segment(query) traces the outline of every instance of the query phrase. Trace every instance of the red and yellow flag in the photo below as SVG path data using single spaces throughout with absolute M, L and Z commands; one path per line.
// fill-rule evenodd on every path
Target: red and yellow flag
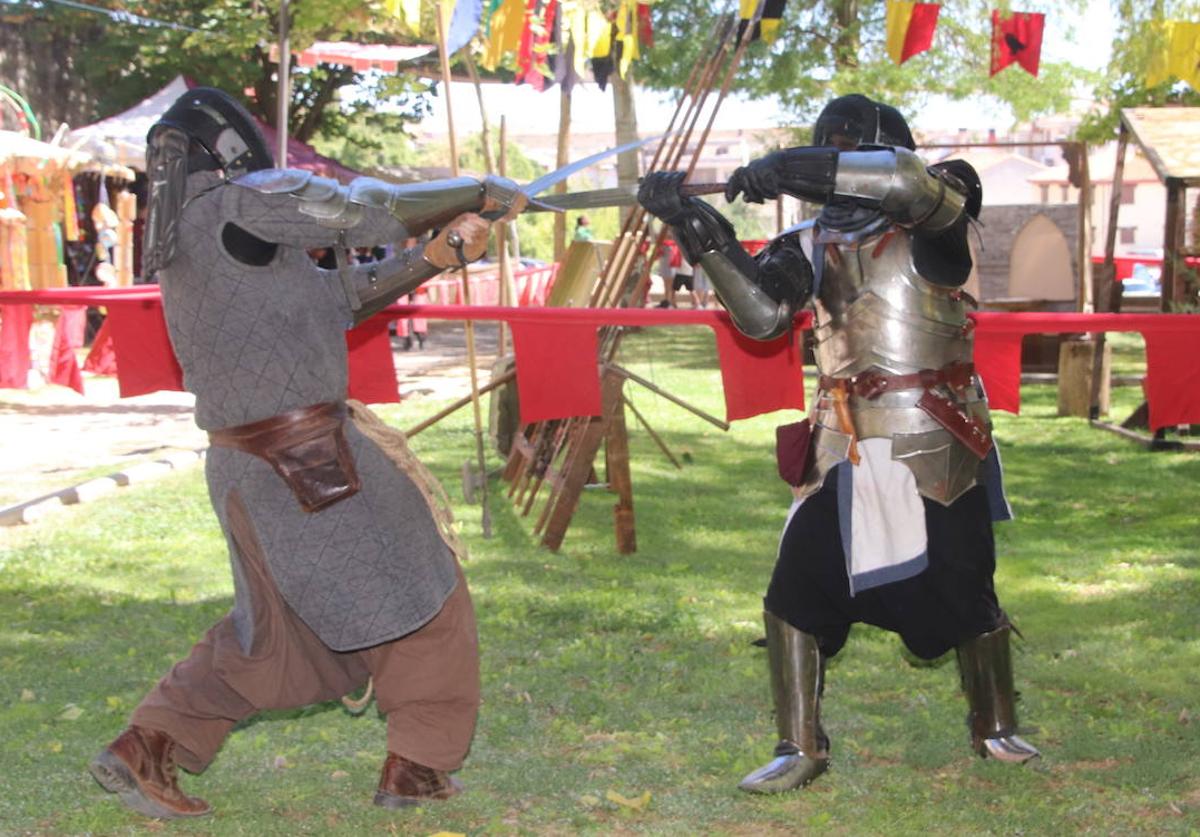
M 907 0 L 888 0 L 886 14 L 887 52 L 895 64 L 902 64 L 911 57 L 930 48 L 937 22 L 940 5 L 933 3 L 911 2 Z

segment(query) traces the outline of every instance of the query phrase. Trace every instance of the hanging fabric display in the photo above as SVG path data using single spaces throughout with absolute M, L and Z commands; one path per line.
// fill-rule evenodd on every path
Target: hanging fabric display
M 892 61 L 899 65 L 903 63 L 913 56 L 927 50 L 931 47 L 941 5 L 933 3 L 910 2 L 909 0 L 888 0 L 886 17 L 887 52 Z
M 494 71 L 505 55 L 517 52 L 520 46 L 525 25 L 526 0 L 493 0 L 491 13 L 488 19 L 486 44 L 481 62 L 482 66 L 489 71 Z
M 992 23 L 991 76 L 995 75 L 1001 70 L 1013 63 L 1017 63 L 1036 78 L 1038 72 L 1045 18 L 1044 14 L 1015 12 L 1005 18 L 999 10 L 992 10 Z
M 1173 78 L 1187 82 L 1193 89 L 1200 90 L 1200 23 L 1174 20 L 1163 21 L 1157 28 L 1159 37 L 1154 40 L 1163 46 L 1154 53 L 1147 69 L 1146 84 L 1152 88 Z

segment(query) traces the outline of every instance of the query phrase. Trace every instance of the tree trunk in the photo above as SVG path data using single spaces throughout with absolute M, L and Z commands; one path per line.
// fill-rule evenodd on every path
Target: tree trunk
M 631 66 L 626 78 L 622 78 L 615 72 L 611 77 L 613 90 L 614 112 L 616 139 L 618 145 L 636 141 L 638 137 L 638 133 L 634 100 L 634 80 Z M 618 155 L 617 162 L 618 185 L 636 184 L 639 176 L 639 149 L 634 149 Z M 633 207 L 624 207 L 621 211 L 621 220 L 622 226 L 629 214 L 633 211 Z
M 569 163 L 571 112 L 572 97 L 567 87 L 560 85 L 560 118 L 558 132 L 556 167 L 560 169 Z M 567 230 L 566 213 L 556 213 L 554 217 L 554 260 L 561 264 L 565 255 Z M 567 192 L 567 181 L 561 181 L 555 188 L 556 193 L 563 194 Z
M 859 63 L 858 57 L 861 45 L 859 21 L 860 9 L 860 0 L 835 0 L 834 5 L 834 13 L 836 32 L 833 43 L 834 61 L 836 67 L 856 67 Z

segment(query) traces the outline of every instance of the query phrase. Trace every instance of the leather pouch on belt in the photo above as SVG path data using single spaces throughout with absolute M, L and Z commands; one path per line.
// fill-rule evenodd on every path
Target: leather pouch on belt
M 779 476 L 790 485 L 797 487 L 803 485 L 811 458 L 813 437 L 809 419 L 776 427 L 776 454 Z
M 918 402 L 918 406 L 943 427 L 978 458 L 982 460 L 992 448 L 992 439 L 990 431 L 979 419 L 971 417 L 950 399 L 931 390 L 926 390 Z
M 274 469 L 287 484 L 305 512 L 314 512 L 325 508 L 358 492 L 361 485 L 341 420 L 307 432 L 285 444 L 268 447 L 260 454 Z

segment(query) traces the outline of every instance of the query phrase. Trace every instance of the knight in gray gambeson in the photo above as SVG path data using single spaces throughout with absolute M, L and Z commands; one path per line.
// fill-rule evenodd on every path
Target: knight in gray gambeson
M 399 186 L 364 177 L 345 185 L 301 171 L 276 170 L 252 116 L 218 89 L 197 88 L 179 98 L 148 136 L 149 211 L 144 263 L 161 287 L 169 334 L 188 390 L 196 395 L 196 423 L 211 434 L 206 470 L 210 498 L 227 539 L 235 585 L 235 606 L 139 704 L 127 728 L 90 766 L 99 782 L 140 813 L 159 818 L 203 815 L 211 810 L 205 801 L 183 794 L 175 779 L 175 764 L 195 773 L 207 767 L 234 725 L 262 709 L 294 707 L 340 697 L 372 681 L 380 710 L 387 718 L 388 753 L 374 802 L 390 808 L 451 796 L 459 785 L 448 773 L 461 765 L 472 737 L 479 700 L 477 637 L 470 597 L 458 563 L 460 548 L 441 489 L 409 451 L 402 436 L 355 402 L 347 402 L 347 330 L 435 275 L 484 255 L 491 219 L 518 213 L 526 200 L 510 180 L 464 178 Z M 400 242 L 440 228 L 433 240 L 372 264 L 349 263 L 349 249 Z M 331 247 L 339 257 L 336 270 L 317 268 L 308 251 Z
M 725 198 L 759 202 L 785 194 L 823 206 L 815 221 L 784 233 L 753 259 L 742 249 L 729 222 L 706 202 L 680 194 L 683 173 L 655 173 L 644 178 L 638 197 L 647 210 L 671 225 L 690 262 L 702 265 L 739 331 L 761 340 L 788 333 L 797 310 L 811 302 L 819 388 L 808 419 L 778 431 L 779 472 L 793 485 L 794 500 L 764 603 L 768 654 L 779 741 L 772 761 L 745 777 L 739 787 L 750 792 L 775 793 L 806 785 L 828 768 L 830 748 L 819 714 L 826 660 L 842 649 L 852 623 L 862 622 L 897 632 L 915 656 L 932 660 L 956 648 L 973 747 L 981 756 L 1022 763 L 1040 754 L 1018 735 L 1009 644 L 1012 629 L 995 596 L 992 521 L 1009 518 L 986 400 L 972 361 L 971 299 L 962 289 L 972 268 L 967 232 L 982 203 L 980 181 L 971 166 L 959 160 L 926 167 L 898 110 L 853 94 L 829 102 L 815 124 L 813 146 L 779 150 L 734 171 Z

